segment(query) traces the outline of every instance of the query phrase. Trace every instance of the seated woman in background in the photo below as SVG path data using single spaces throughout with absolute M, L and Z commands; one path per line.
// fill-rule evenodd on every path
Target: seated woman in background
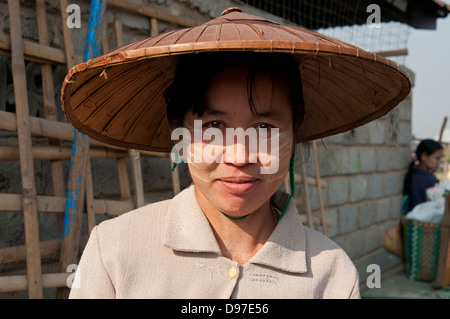
M 403 194 L 409 197 L 409 203 L 406 212 L 411 211 L 416 205 L 427 201 L 426 190 L 434 186 L 440 182 L 433 173 L 438 169 L 443 153 L 443 148 L 441 144 L 431 139 L 426 139 L 421 141 L 416 150 L 417 160 L 411 162 L 407 173 L 405 177 Z

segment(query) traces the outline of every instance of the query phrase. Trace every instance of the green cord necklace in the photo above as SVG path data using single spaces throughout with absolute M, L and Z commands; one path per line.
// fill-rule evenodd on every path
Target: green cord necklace
M 232 217 L 219 210 L 219 212 L 223 214 L 226 217 L 231 220 L 234 220 L 235 221 L 244 219 L 253 213 L 250 213 L 241 217 Z

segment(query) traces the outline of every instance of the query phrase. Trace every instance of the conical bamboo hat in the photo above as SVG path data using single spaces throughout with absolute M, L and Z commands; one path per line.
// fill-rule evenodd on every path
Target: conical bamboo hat
M 71 69 L 63 83 L 61 99 L 65 115 L 75 128 L 94 139 L 117 146 L 145 150 L 169 152 L 173 145 L 166 116 L 166 106 L 163 93 L 172 82 L 178 57 L 183 54 L 231 51 L 282 52 L 294 55 L 301 73 L 306 115 L 306 120 L 301 133 L 306 140 L 313 140 L 346 131 L 367 123 L 386 114 L 406 97 L 410 91 L 411 85 L 408 74 L 397 64 L 382 56 L 365 51 L 355 46 L 300 28 L 281 25 L 261 17 L 242 13 L 239 9 L 233 8 L 224 11 L 222 16 L 199 26 L 172 31 L 118 48 L 102 56 L 80 64 Z

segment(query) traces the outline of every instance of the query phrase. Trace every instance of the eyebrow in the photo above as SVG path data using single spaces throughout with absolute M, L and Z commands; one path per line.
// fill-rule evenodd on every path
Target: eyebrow
M 203 116 L 218 116 L 222 115 L 223 116 L 228 114 L 227 112 L 214 109 L 209 107 L 205 107 L 204 111 L 203 112 Z
M 205 107 L 205 109 L 203 113 L 203 116 L 225 116 L 229 114 L 228 112 L 219 110 L 209 107 Z M 273 110 L 263 112 L 255 113 L 259 118 L 270 118 L 277 119 L 281 116 L 280 115 L 277 111 Z

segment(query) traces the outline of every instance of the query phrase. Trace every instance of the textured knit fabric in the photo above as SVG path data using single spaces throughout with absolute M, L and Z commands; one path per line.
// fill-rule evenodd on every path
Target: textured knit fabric
M 94 228 L 82 256 L 71 292 L 70 298 L 275 298 L 360 298 L 358 279 L 358 274 L 351 260 L 339 246 L 322 234 L 303 226 L 292 200 L 285 214 L 265 244 L 246 264 L 242 265 L 223 256 L 210 225 L 198 204 L 194 192 L 194 186 L 190 186 L 172 199 L 151 204 L 102 223 Z M 272 199 L 276 207 L 283 208 L 289 195 L 278 191 Z
M 409 198 L 409 211 L 411 211 L 416 205 L 427 201 L 427 197 L 426 192 L 427 189 L 433 187 L 437 184 L 439 184 L 439 181 L 433 173 L 426 170 L 420 169 L 414 166 L 411 181 L 411 192 Z

